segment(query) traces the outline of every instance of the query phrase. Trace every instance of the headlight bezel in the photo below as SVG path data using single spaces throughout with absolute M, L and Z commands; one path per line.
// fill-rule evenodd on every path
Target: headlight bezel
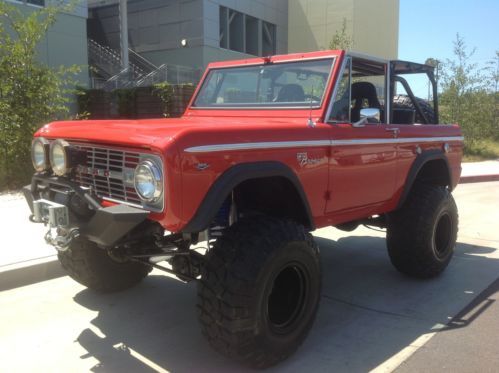
M 49 157 L 50 147 L 50 142 L 46 139 L 42 137 L 37 137 L 33 139 L 31 149 L 31 158 L 34 169 L 38 172 L 41 172 L 49 170 L 51 166 Z M 43 165 L 37 163 L 36 158 L 35 151 L 35 147 L 39 144 L 42 146 L 44 155 Z
M 63 176 L 67 174 L 71 171 L 70 160 L 70 145 L 66 140 L 58 139 L 53 141 L 50 145 L 50 150 L 49 155 L 50 163 L 53 173 L 58 176 Z M 54 153 L 57 147 L 62 147 L 63 161 L 62 165 L 60 164 L 55 164 L 56 160 L 54 158 Z
M 157 203 L 161 201 L 163 196 L 163 172 L 161 168 L 151 159 L 144 159 L 139 162 L 134 171 L 133 185 L 137 194 L 141 200 L 147 204 L 153 204 Z M 147 171 L 151 177 L 151 184 L 154 188 L 152 195 L 148 196 L 143 193 L 138 185 L 137 176 L 141 169 Z

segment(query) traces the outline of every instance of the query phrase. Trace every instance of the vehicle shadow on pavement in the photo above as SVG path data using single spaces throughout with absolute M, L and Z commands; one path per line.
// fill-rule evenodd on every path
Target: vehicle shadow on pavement
M 447 324 L 499 275 L 499 260 L 482 256 L 495 252 L 496 248 L 458 243 L 455 256 L 449 267 L 440 277 L 430 280 L 414 280 L 401 275 L 391 265 L 386 251 L 385 238 L 364 236 L 351 236 L 335 241 L 318 237 L 317 242 L 321 250 L 323 270 L 323 296 L 317 319 L 309 336 L 296 354 L 270 371 L 336 370 L 364 371 L 376 368 L 390 358 L 426 334 L 438 330 Z M 76 341 L 89 353 L 81 358 L 92 356 L 100 362 L 91 369 L 96 372 L 148 372 L 163 369 L 176 372 L 221 372 L 244 371 L 242 366 L 214 352 L 202 336 L 196 315 L 196 285 L 192 283 L 186 285 L 154 272 L 143 283 L 128 291 L 110 295 L 100 295 L 88 290 L 80 291 L 74 298 L 77 303 L 98 313 L 91 326 L 80 333 Z

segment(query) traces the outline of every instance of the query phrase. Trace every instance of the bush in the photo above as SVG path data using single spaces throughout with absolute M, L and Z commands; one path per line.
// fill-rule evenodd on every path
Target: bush
M 163 83 L 158 83 L 153 86 L 154 89 L 154 93 L 158 96 L 159 96 L 163 104 L 163 114 L 166 118 L 170 116 L 169 109 L 174 92 L 173 86 L 167 82 L 161 82 Z
M 475 64 L 470 62 L 470 58 L 473 56 L 474 50 L 468 51 L 464 41 L 458 34 L 454 43 L 454 51 L 455 59 L 446 61 L 443 68 L 441 85 L 440 104 L 441 121 L 445 123 L 457 123 L 461 126 L 465 139 L 465 154 L 475 154 L 480 153 L 479 149 L 484 140 L 493 139 L 498 139 L 499 133 L 499 95 L 497 91 L 498 84 L 499 58 L 499 52 L 496 52 L 496 58 L 485 68 L 480 68 Z
M 150 87 L 122 88 L 109 92 L 99 89 L 90 89 L 78 88 L 77 94 L 78 106 L 78 113 L 77 117 L 80 119 L 86 119 L 90 118 L 94 119 L 127 118 L 131 119 L 142 118 L 175 117 L 182 115 L 195 90 L 195 86 L 191 84 L 172 85 L 166 82 L 162 82 Z
M 118 114 L 120 118 L 133 118 L 136 114 L 136 90 L 133 88 L 129 89 L 116 89 L 111 93 L 116 97 Z
M 15 6 L 0 1 L 0 169 L 0 189 L 17 187 L 28 181 L 32 171 L 30 159 L 30 147 L 33 133 L 41 126 L 50 121 L 67 115 L 70 96 L 69 86 L 74 86 L 73 79 L 80 70 L 76 66 L 51 69 L 37 61 L 37 46 L 44 37 L 48 29 L 54 24 L 57 14 L 68 7 L 49 6 L 26 14 Z

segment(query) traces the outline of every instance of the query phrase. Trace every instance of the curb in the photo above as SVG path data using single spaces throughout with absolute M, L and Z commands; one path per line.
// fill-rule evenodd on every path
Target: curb
M 8 290 L 44 281 L 66 276 L 67 274 L 59 263 L 56 254 L 45 258 L 37 259 L 0 267 L 0 291 Z
M 459 183 L 461 184 L 470 183 L 486 182 L 495 181 L 499 181 L 499 174 L 491 174 L 487 175 L 479 175 L 461 176 Z

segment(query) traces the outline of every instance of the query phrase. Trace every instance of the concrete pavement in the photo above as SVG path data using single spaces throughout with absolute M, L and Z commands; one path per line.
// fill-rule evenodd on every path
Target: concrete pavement
M 441 372 L 466 373 L 474 371 L 494 373 L 498 371 L 499 363 L 498 351 L 499 341 L 499 278 L 486 289 L 457 315 L 433 338 L 422 348 L 418 350 L 415 354 L 401 364 L 396 373 L 407 373 L 424 371 L 429 372 Z
M 433 340 L 448 333 L 448 325 L 461 317 L 461 312 L 499 277 L 499 237 L 497 230 L 499 195 L 499 182 L 461 185 L 455 191 L 461 221 L 456 255 L 446 272 L 439 278 L 429 281 L 418 281 L 404 277 L 393 269 L 387 257 L 383 233 L 361 228 L 349 234 L 329 228 L 316 231 L 315 235 L 321 250 L 324 272 L 323 298 L 317 320 L 307 340 L 294 357 L 270 371 L 374 371 L 387 372 L 397 368 L 412 371 L 428 370 L 424 360 L 416 360 L 415 365 L 401 365 L 405 360 L 409 364 L 428 348 Z M 214 353 L 200 335 L 195 314 L 195 284 L 184 285 L 154 270 L 140 285 L 126 292 L 102 296 L 85 289 L 65 276 L 0 292 L 0 357 L 3 368 L 10 372 L 47 371 L 148 372 L 152 371 L 201 372 L 241 371 L 242 367 Z M 2 235 L 16 239 L 1 247 L 20 248 L 12 257 L 22 259 L 22 249 L 39 247 L 43 253 L 46 248 L 41 244 L 42 232 L 27 230 L 27 226 L 43 227 L 27 223 L 21 223 L 13 218 L 2 221 Z M 477 330 L 476 340 L 491 341 L 483 333 L 496 333 L 497 323 Z M 25 216 L 23 201 L 10 203 L 12 213 Z M 488 355 L 479 370 L 499 366 L 499 361 Z M 432 359 L 449 358 L 455 345 L 449 344 L 445 354 L 438 354 Z M 461 331 L 476 331 L 470 325 L 478 325 L 474 318 Z M 466 357 L 462 357 L 462 367 L 466 370 Z M 462 336 L 463 341 L 471 337 Z
M 0 250 L 0 291 L 14 287 L 30 284 L 64 275 L 57 261 L 56 255 L 52 247 L 44 243 L 42 238 L 46 228 L 39 224 L 25 224 L 19 225 L 18 222 L 26 222 L 29 211 L 24 201 L 21 193 L 5 193 L 0 195 L 0 207 L 3 212 L 0 216 L 0 231 L 4 240 L 8 242 L 10 247 L 18 247 L 14 250 Z M 499 160 L 492 160 L 483 162 L 467 163 L 462 163 L 462 174 L 460 183 L 468 183 L 494 181 L 499 180 Z
M 18 248 L 14 250 L 0 250 L 0 291 L 14 287 L 21 286 L 65 275 L 57 263 L 56 255 L 52 247 L 44 243 L 43 239 L 46 229 L 40 224 L 18 224 L 18 222 L 25 222 L 30 213 L 21 193 L 5 193 L 0 195 L 0 207 L 3 212 L 0 216 L 0 231 L 4 240 L 8 242 L 9 246 Z M 499 160 L 492 160 L 483 162 L 467 163 L 462 164 L 461 184 L 469 183 L 495 181 L 499 180 Z
M 483 182 L 494 181 L 499 181 L 499 159 L 497 160 L 493 160 L 480 162 L 464 163 L 462 165 L 462 170 L 460 183 L 464 184 L 465 183 Z
M 27 205 L 21 193 L 0 194 L 0 230 L 2 241 L 0 252 L 0 291 L 20 286 L 28 285 L 34 283 L 65 275 L 57 261 L 55 250 L 44 242 L 45 227 L 41 224 L 32 224 L 27 219 L 30 213 Z

